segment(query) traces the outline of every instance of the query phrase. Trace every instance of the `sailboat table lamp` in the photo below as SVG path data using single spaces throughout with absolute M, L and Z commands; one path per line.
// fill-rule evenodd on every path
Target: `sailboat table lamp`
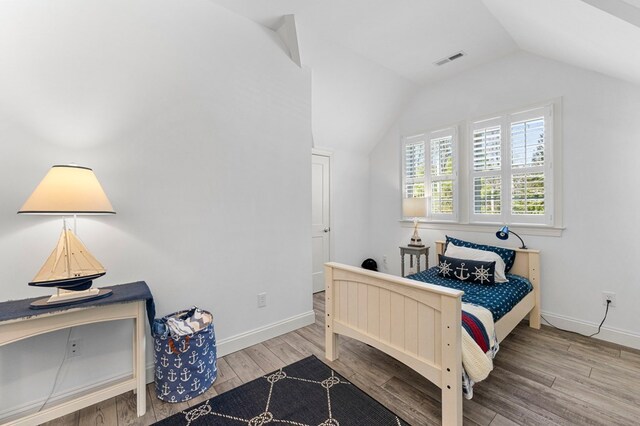
M 110 296 L 112 290 L 91 288 L 93 279 L 101 277 L 106 271 L 102 264 L 95 259 L 78 238 L 71 229 L 67 228 L 66 219 L 63 219 L 63 229 L 57 245 L 45 263 L 29 285 L 41 287 L 58 287 L 57 294 L 34 302 L 30 306 L 35 309 L 72 305 L 87 301 Z M 76 215 L 97 215 L 116 214 L 112 206 L 91 168 L 74 165 L 54 165 L 36 188 L 17 214 L 73 216 L 75 221 Z

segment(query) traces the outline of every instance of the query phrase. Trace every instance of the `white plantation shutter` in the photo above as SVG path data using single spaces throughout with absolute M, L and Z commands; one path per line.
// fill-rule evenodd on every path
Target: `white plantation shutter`
M 457 131 L 454 127 L 404 138 L 403 147 L 403 198 L 428 198 L 427 218 L 434 220 L 457 220 L 457 214 Z
M 443 220 L 455 220 L 457 217 L 457 164 L 456 154 L 457 146 L 457 132 L 455 128 L 449 128 L 429 133 L 429 158 L 430 170 L 427 180 L 430 192 L 429 196 L 430 202 L 428 212 L 429 218 Z
M 551 160 L 552 118 L 552 105 L 547 106 L 471 123 L 470 128 L 471 158 L 470 166 L 471 222 L 488 222 L 518 224 L 534 223 L 552 225 L 552 164 Z
M 470 217 L 476 221 L 493 221 L 502 214 L 503 177 L 502 172 L 503 141 L 502 118 L 495 118 L 472 123 L 470 129 L 472 153 L 471 158 L 471 186 L 470 190 L 471 196 L 471 208 Z
M 551 153 L 552 137 L 552 124 L 553 110 L 551 105 L 545 107 L 537 108 L 513 114 L 508 117 L 510 139 L 509 166 L 510 198 L 509 223 L 527 223 L 552 224 L 552 204 L 553 182 Z
M 423 135 L 418 135 L 405 138 L 403 153 L 403 198 L 424 198 L 426 194 L 425 187 L 425 141 Z

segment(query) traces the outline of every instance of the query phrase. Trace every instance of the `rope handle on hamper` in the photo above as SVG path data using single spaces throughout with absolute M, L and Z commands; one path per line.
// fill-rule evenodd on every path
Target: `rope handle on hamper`
M 180 349 L 176 347 L 175 342 L 172 338 L 169 338 L 169 347 L 174 354 L 179 355 L 186 352 L 189 349 L 190 345 L 190 336 L 186 335 L 188 336 L 185 336 L 185 349 L 181 352 Z

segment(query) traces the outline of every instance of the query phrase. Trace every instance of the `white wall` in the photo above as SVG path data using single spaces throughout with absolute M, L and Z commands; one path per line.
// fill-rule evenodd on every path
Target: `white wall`
M 333 261 L 359 266 L 364 259 L 371 256 L 369 244 L 369 152 L 409 99 L 417 86 L 387 69 L 329 40 L 319 38 L 302 27 L 300 31 L 305 60 L 312 70 L 312 112 L 314 147 L 332 150 L 332 191 L 331 198 L 332 220 L 331 244 Z
M 400 225 L 400 136 L 560 97 L 563 103 L 564 207 L 566 229 L 560 238 L 523 235 L 528 246 L 542 250 L 542 308 L 546 317 L 559 325 L 583 332 L 593 332 L 603 315 L 601 291 L 617 292 L 617 307 L 611 309 L 601 337 L 640 348 L 640 327 L 637 321 L 637 302 L 640 298 L 635 269 L 640 253 L 637 237 L 640 233 L 636 212 L 640 206 L 640 194 L 633 188 L 637 182 L 637 159 L 640 154 L 640 129 L 637 124 L 640 118 L 640 87 L 618 80 L 525 53 L 518 53 L 423 89 L 415 98 L 371 154 L 371 210 L 372 248 L 377 258 L 388 255 L 390 273 L 400 274 L 398 245 L 407 243 L 412 229 Z M 461 238 L 491 244 L 502 243 L 494 237 L 495 229 L 488 229 L 488 233 L 455 231 L 448 232 Z M 433 246 L 433 241 L 444 238 L 445 231 L 421 230 L 422 239 Z M 507 241 L 508 245 L 516 245 L 516 241 Z
M 62 222 L 50 217 L 18 216 L 14 214 L 52 164 L 72 162 L 92 166 L 117 211 L 116 217 L 79 218 L 79 236 L 109 271 L 96 286 L 146 280 L 154 294 L 159 316 L 195 304 L 213 311 L 219 342 L 279 321 L 298 318 L 283 328 L 313 320 L 311 299 L 310 214 L 311 76 L 288 59 L 276 34 L 205 0 L 186 2 L 174 0 L 70 0 L 62 3 L 39 0 L 0 3 L 0 144 L 0 255 L 3 272 L 0 300 L 34 297 L 48 292 L 26 286 L 53 248 Z M 47 397 L 64 350 L 66 330 L 0 348 L 0 413 L 6 413 Z M 65 363 L 56 394 L 124 373 L 131 367 L 129 349 L 131 334 L 128 324 L 114 326 L 99 325 L 74 329 L 72 335 L 83 339 L 84 355 Z M 267 308 L 256 308 L 256 294 L 267 291 Z

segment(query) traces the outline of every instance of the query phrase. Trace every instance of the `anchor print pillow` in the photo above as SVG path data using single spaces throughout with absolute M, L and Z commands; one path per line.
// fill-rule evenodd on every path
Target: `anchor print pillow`
M 495 284 L 495 273 L 496 261 L 479 261 L 449 257 L 442 255 L 438 255 L 439 260 L 438 267 L 438 274 L 445 278 L 455 279 L 466 282 L 471 282 L 486 285 Z
M 458 246 L 450 242 L 447 247 L 444 253 L 444 256 L 461 259 L 467 259 L 475 261 L 491 262 L 496 261 L 495 272 L 495 283 L 504 283 L 508 282 L 505 272 L 505 264 L 502 258 L 494 252 L 481 250 Z

